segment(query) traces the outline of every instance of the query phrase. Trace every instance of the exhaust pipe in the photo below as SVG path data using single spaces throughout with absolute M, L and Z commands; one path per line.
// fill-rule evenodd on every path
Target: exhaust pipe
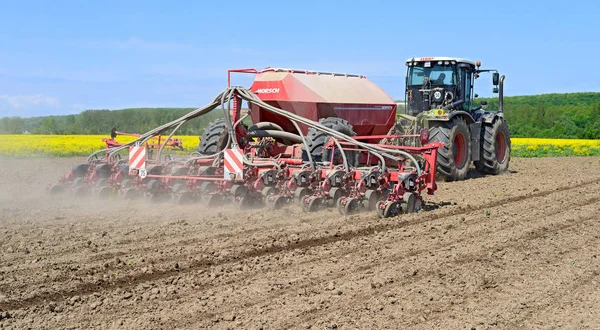
M 499 88 L 499 112 L 504 112 L 503 105 L 503 88 L 505 76 L 503 74 L 500 79 Z

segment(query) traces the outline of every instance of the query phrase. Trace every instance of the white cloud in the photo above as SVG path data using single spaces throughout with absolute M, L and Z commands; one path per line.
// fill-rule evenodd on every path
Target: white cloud
M 45 96 L 41 95 L 20 95 L 12 96 L 3 94 L 5 95 L 0 95 L 0 102 L 7 104 L 11 107 L 15 109 L 25 108 L 32 106 L 46 106 L 57 107 L 61 104 L 58 98 Z

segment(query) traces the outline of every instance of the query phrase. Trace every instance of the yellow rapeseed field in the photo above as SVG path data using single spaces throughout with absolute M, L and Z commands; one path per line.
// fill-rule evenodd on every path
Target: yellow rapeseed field
M 54 157 L 75 156 L 87 156 L 93 152 L 106 148 L 101 138 L 109 138 L 104 135 L 0 135 L 0 155 L 19 157 L 27 157 L 50 156 Z M 600 155 L 600 140 L 554 139 L 528 138 L 511 138 L 513 157 L 571 156 Z M 182 139 L 184 151 L 177 153 L 192 153 L 196 148 L 200 139 L 196 136 L 175 136 Z M 123 143 L 133 141 L 136 137 L 126 136 L 117 136 L 116 141 Z
M 0 155 L 5 155 L 17 157 L 25 157 L 48 156 L 58 157 L 73 156 L 86 156 L 94 152 L 105 148 L 106 146 L 102 139 L 110 137 L 103 135 L 0 135 Z M 189 153 L 195 150 L 200 139 L 196 136 L 176 136 L 173 138 L 181 138 L 184 150 L 178 153 Z M 116 141 L 120 143 L 126 143 L 137 139 L 131 136 L 117 136 Z
M 600 140 L 566 139 L 527 138 L 511 138 L 512 149 L 512 155 L 516 157 L 532 157 L 555 156 L 585 156 L 600 155 Z

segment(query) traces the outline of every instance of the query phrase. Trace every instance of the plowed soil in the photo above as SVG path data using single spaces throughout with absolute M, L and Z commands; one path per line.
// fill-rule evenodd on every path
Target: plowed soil
M 462 182 L 440 183 L 435 196 L 425 196 L 430 210 L 383 220 L 372 213 L 343 217 L 334 209 L 307 214 L 293 204 L 275 213 L 263 209 L 244 212 L 227 208 L 207 209 L 197 205 L 150 204 L 142 201 L 50 199 L 44 195 L 45 184 L 56 181 L 77 159 L 0 160 L 0 328 L 91 328 L 140 329 L 209 328 L 272 329 L 295 328 L 332 329 L 509 329 L 600 328 L 600 157 L 580 158 L 512 159 L 511 172 L 500 176 L 476 177 Z

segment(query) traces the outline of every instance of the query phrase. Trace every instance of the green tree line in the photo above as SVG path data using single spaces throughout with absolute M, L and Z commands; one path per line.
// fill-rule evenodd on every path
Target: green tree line
M 505 97 L 504 103 L 506 117 L 512 136 L 517 137 L 564 138 L 600 139 L 600 93 L 587 92 L 585 93 L 549 94 Z M 0 119 L 0 134 L 19 134 L 25 132 L 36 134 L 109 134 L 114 124 L 120 132 L 135 133 L 144 133 L 156 127 L 178 118 L 193 110 L 193 108 L 135 108 L 119 110 L 87 110 L 79 114 L 58 116 L 35 117 L 31 118 L 7 117 Z M 222 111 L 217 109 L 207 115 L 194 119 L 182 126 L 178 134 L 185 135 L 200 135 L 208 123 L 222 116 Z M 488 101 L 489 109 L 498 109 L 498 98 L 483 98 L 475 101 L 477 105 L 481 99 Z
M 20 134 L 24 132 L 35 134 L 109 134 L 114 124 L 119 132 L 134 133 L 144 133 L 161 125 L 179 118 L 195 109 L 193 108 L 133 108 L 120 110 L 86 110 L 79 114 L 56 116 L 33 117 L 31 118 L 7 117 L 0 119 L 0 134 Z M 206 115 L 191 120 L 182 126 L 176 134 L 181 135 L 200 135 L 205 127 L 212 121 L 223 116 L 222 110 L 216 109 Z
M 504 106 L 506 119 L 513 137 L 552 138 L 600 139 L 600 93 L 588 92 L 586 93 L 548 94 L 529 96 L 513 96 L 504 98 Z M 486 99 L 489 103 L 489 109 L 498 109 L 498 98 Z
M 592 92 L 532 95 L 524 96 L 510 96 L 504 98 L 504 107 L 505 115 L 512 137 L 552 138 L 600 139 L 600 93 Z M 478 106 L 482 100 L 486 100 L 488 104 L 488 110 L 498 110 L 498 98 L 479 98 L 474 101 L 473 107 Z M 404 101 L 398 101 L 400 112 L 403 108 Z

